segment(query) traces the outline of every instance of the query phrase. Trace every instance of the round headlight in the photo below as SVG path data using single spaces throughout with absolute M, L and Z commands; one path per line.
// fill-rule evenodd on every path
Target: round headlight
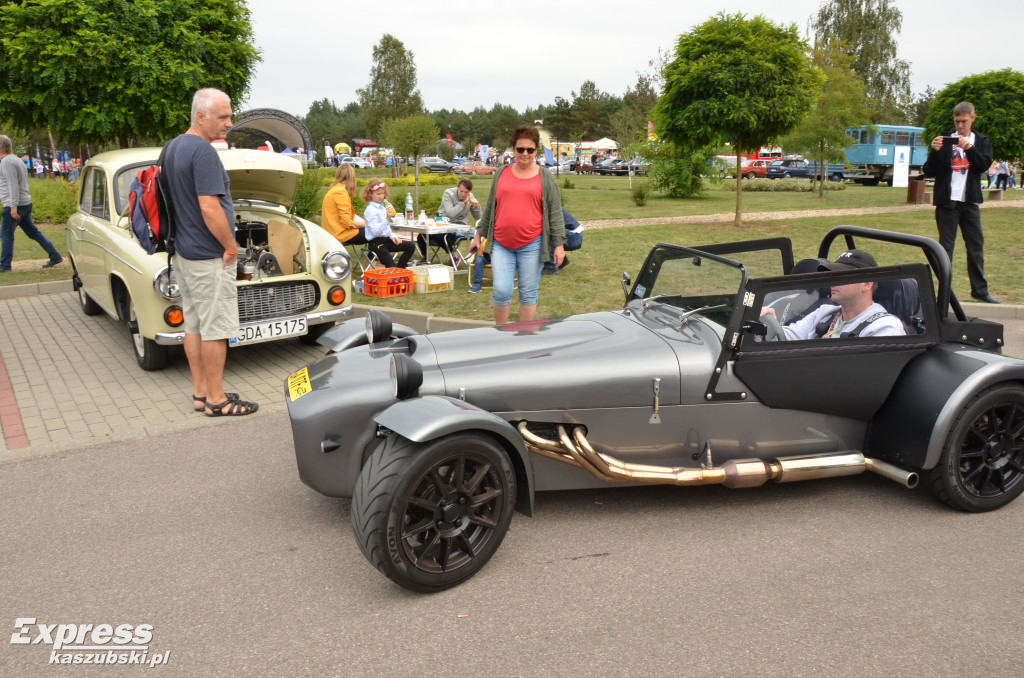
M 391 337 L 392 333 L 392 323 L 390 317 L 378 310 L 373 309 L 368 310 L 365 318 L 367 337 L 370 344 L 385 340 Z
M 350 258 L 346 252 L 342 250 L 333 250 L 326 253 L 321 260 L 321 266 L 325 277 L 332 281 L 340 281 L 347 277 L 350 273 L 352 268 Z
M 389 370 L 394 396 L 400 399 L 404 399 L 415 395 L 422 383 L 423 378 L 421 365 L 412 359 L 407 354 L 392 354 Z
M 175 274 L 171 268 L 165 266 L 158 271 L 153 280 L 153 287 L 155 292 L 164 299 L 171 302 L 180 301 L 181 297 Z

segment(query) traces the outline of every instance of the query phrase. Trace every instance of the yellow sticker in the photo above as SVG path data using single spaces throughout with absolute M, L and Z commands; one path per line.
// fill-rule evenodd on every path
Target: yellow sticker
M 289 376 L 287 383 L 290 400 L 294 401 L 303 395 L 311 392 L 312 388 L 308 372 L 308 368 L 305 368 Z

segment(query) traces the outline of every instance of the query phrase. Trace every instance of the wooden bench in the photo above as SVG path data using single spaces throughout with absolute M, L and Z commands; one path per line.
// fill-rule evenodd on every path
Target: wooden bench
M 990 201 L 1003 201 L 1003 189 L 986 188 L 981 190 L 984 195 L 984 199 Z M 932 191 L 926 191 L 924 194 L 924 204 L 932 204 Z

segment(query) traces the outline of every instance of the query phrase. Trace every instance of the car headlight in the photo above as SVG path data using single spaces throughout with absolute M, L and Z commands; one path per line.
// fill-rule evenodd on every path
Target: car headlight
M 389 369 L 389 373 L 392 384 L 393 393 L 396 398 L 405 399 L 416 394 L 423 381 L 422 366 L 407 355 L 399 353 L 392 355 Z
M 321 261 L 321 267 L 326 278 L 333 281 L 340 281 L 347 277 L 350 273 L 352 268 L 350 256 L 343 250 L 331 250 L 324 255 Z
M 365 317 L 366 331 L 368 340 L 370 345 L 385 340 L 391 337 L 393 327 L 391 319 L 384 313 L 375 309 L 369 309 Z
M 175 302 L 181 299 L 180 291 L 175 274 L 169 266 L 165 266 L 158 271 L 153 280 L 153 289 L 159 296 L 168 301 Z

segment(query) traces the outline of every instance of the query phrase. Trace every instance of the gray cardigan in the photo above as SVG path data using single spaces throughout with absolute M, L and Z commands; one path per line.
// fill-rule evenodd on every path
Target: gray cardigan
M 554 248 L 560 245 L 565 245 L 566 241 L 559 189 L 555 177 L 543 167 L 539 167 L 542 186 L 542 230 L 540 248 L 540 261 L 545 262 L 551 259 Z M 487 240 L 484 252 L 491 253 L 493 244 L 494 216 L 496 201 L 496 190 L 499 178 L 503 172 L 510 169 L 510 164 L 499 169 L 493 180 L 489 196 L 480 220 L 475 227 L 478 233 Z

